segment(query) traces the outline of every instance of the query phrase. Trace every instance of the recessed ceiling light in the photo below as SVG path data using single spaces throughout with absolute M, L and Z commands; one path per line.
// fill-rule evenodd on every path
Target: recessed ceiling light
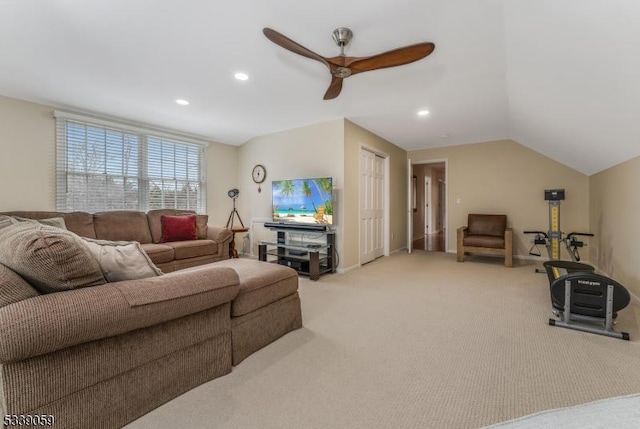
M 241 81 L 245 81 L 249 79 L 249 76 L 245 73 L 241 72 L 237 72 L 234 74 L 234 78 Z
M 188 100 L 182 99 L 176 99 L 175 101 L 178 105 L 185 106 L 189 105 L 190 104 Z
M 421 110 L 417 112 L 417 115 L 420 116 L 425 116 L 429 115 L 429 111 L 427 110 Z
M 449 135 L 447 134 L 443 134 L 442 133 L 441 138 L 445 139 L 449 138 Z

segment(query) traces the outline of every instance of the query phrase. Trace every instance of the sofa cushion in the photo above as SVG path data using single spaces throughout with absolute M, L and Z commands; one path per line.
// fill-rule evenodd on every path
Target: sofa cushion
M 135 211 L 109 211 L 94 213 L 93 215 L 96 237 L 89 237 L 102 240 L 117 241 L 136 241 L 142 244 L 151 243 L 152 239 L 148 223 L 146 213 Z
M 39 293 L 20 276 L 5 266 L 0 263 L 0 307 L 1 307 L 33 297 L 40 295 Z
M 296 271 L 291 268 L 276 264 L 248 259 L 231 259 L 216 262 L 212 265 L 233 268 L 238 274 L 240 281 L 240 289 L 239 293 L 232 302 L 231 309 L 231 315 L 235 317 L 244 315 L 277 301 L 296 292 L 298 288 L 298 276 Z
M 163 244 L 148 243 L 146 244 L 141 244 L 142 249 L 148 254 L 154 264 L 160 264 L 170 262 L 175 259 L 175 253 L 173 247 Z
M 507 215 L 468 214 L 468 235 L 481 235 L 499 237 L 503 237 L 507 226 Z
M 66 230 L 67 228 L 63 217 L 59 217 L 40 219 L 34 219 L 19 217 L 12 217 L 17 222 L 23 222 L 38 223 L 59 228 Z
M 177 260 L 185 259 L 203 256 L 214 255 L 217 253 L 217 243 L 211 240 L 190 240 L 186 241 L 180 241 L 165 243 L 164 244 L 173 248 L 175 253 L 174 259 Z
M 14 211 L 3 213 L 11 216 L 33 219 L 44 219 L 60 217 L 64 218 L 66 229 L 73 232 L 78 235 L 89 238 L 96 238 L 93 222 L 93 216 L 91 213 L 83 212 L 70 212 L 66 213 L 60 212 L 38 211 Z
M 46 293 L 104 284 L 106 282 L 98 263 L 77 235 L 61 229 L 39 224 L 19 223 L 7 227 L 0 230 L 0 262 L 21 276 L 42 293 Z
M 207 237 L 208 225 L 208 215 L 204 215 L 198 214 L 196 216 L 196 224 L 197 238 L 200 239 L 206 239 Z
M 475 235 L 470 235 L 463 239 L 463 246 L 480 247 L 488 248 L 505 249 L 505 239 L 502 237 L 489 236 Z
M 114 282 L 126 280 L 133 280 L 157 276 L 163 274 L 154 264 L 138 242 L 111 241 L 87 239 L 83 239 L 83 243 L 86 245 L 98 262 L 105 277 L 108 282 Z
M 197 240 L 196 225 L 196 216 L 191 214 L 187 214 L 185 215 L 175 215 L 177 216 L 165 215 L 161 216 L 162 233 L 161 242 L 163 243 L 190 240 Z

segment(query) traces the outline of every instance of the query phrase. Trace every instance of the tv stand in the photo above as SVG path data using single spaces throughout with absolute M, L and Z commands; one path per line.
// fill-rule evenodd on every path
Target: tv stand
M 278 232 L 276 241 L 263 240 L 259 244 L 259 260 L 266 261 L 288 266 L 296 270 L 299 274 L 308 275 L 311 280 L 318 280 L 321 274 L 336 272 L 335 232 L 331 230 L 300 229 L 304 227 L 299 225 L 297 229 L 274 227 L 269 228 Z M 325 238 L 323 242 L 296 240 L 290 238 L 289 233 L 304 233 L 304 232 L 320 234 Z

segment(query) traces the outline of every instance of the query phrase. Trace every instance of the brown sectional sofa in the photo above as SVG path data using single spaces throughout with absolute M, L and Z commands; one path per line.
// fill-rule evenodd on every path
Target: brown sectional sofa
M 224 259 L 209 263 L 213 258 L 228 257 L 227 233 L 221 228 L 207 228 L 207 239 L 199 239 L 210 253 L 204 254 L 196 243 L 185 243 L 181 246 L 168 246 L 174 251 L 171 261 L 155 242 L 159 232 L 151 219 L 164 213 L 146 214 L 147 227 L 143 221 L 145 214 L 137 212 L 83 213 L 64 213 L 67 229 L 89 238 L 116 240 L 140 239 L 161 267 L 170 273 L 156 277 L 118 282 L 53 293 L 42 294 L 15 272 L 0 263 L 0 414 L 50 414 L 56 417 L 56 427 L 75 428 L 113 428 L 120 427 L 193 387 L 228 373 L 246 357 L 285 334 L 302 326 L 297 273 L 286 267 L 248 259 Z M 53 212 L 12 212 L 10 215 L 42 219 L 61 214 Z
M 197 220 L 199 240 L 195 240 L 161 243 L 161 216 L 194 213 L 186 210 L 163 209 L 152 210 L 147 213 L 135 211 L 113 211 L 92 213 L 80 212 L 17 211 L 1 213 L 0 214 L 35 219 L 42 219 L 60 217 L 64 218 L 67 229 L 83 237 L 94 239 L 116 241 L 136 241 L 140 243 L 155 265 L 165 273 L 213 262 L 229 258 L 229 246 L 233 238 L 233 232 L 226 228 L 207 226 L 206 216 L 199 215 Z

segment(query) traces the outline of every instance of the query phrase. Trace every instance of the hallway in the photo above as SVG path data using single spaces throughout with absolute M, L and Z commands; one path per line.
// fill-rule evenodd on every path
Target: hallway
M 413 249 L 420 250 L 433 251 L 437 251 L 442 252 L 446 251 L 445 244 L 445 235 L 443 231 L 432 234 L 425 235 L 418 239 L 413 241 Z

